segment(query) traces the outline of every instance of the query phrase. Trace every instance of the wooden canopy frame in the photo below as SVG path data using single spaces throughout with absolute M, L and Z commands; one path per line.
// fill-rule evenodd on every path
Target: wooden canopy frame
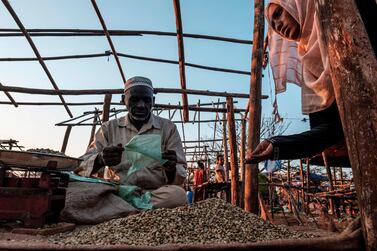
M 25 61 L 38 60 L 53 87 L 51 90 L 7 86 L 0 84 L 0 91 L 4 92 L 10 102 L 1 100 L 0 104 L 17 106 L 24 105 L 62 105 L 71 119 L 57 124 L 67 126 L 62 148 L 65 151 L 72 126 L 79 125 L 72 122 L 77 119 L 85 120 L 89 113 L 74 117 L 69 107 L 77 105 L 103 105 L 103 112 L 96 110 L 92 113 L 92 134 L 94 126 L 110 118 L 110 112 L 117 113 L 109 107 L 119 103 L 111 103 L 111 94 L 123 93 L 123 89 L 81 90 L 61 90 L 49 70 L 44 61 L 114 56 L 122 81 L 126 82 L 126 76 L 120 63 L 119 57 L 123 57 L 179 65 L 180 81 L 180 89 L 156 88 L 156 93 L 173 93 L 182 95 L 182 105 L 160 104 L 159 109 L 168 109 L 171 118 L 170 110 L 173 109 L 173 115 L 179 109 L 183 134 L 184 150 L 190 149 L 187 145 L 190 141 L 185 139 L 183 123 L 190 121 L 188 110 L 196 111 L 193 122 L 198 122 L 198 138 L 194 143 L 203 144 L 200 134 L 200 112 L 216 112 L 214 123 L 227 121 L 229 136 L 223 128 L 223 139 L 214 138 L 210 142 L 223 141 L 224 154 L 228 156 L 228 143 L 232 170 L 232 181 L 234 185 L 238 175 L 238 162 L 237 148 L 235 144 L 234 113 L 243 112 L 242 123 L 242 145 L 247 145 L 247 149 L 254 149 L 260 140 L 261 108 L 261 99 L 266 98 L 261 93 L 264 23 L 264 0 L 254 0 L 254 25 L 253 40 L 248 40 L 184 33 L 179 0 L 173 0 L 176 25 L 176 32 L 169 32 L 134 30 L 108 30 L 95 0 L 91 1 L 103 30 L 75 29 L 26 29 L 8 0 L 1 0 L 20 29 L 0 29 L 0 37 L 25 36 L 37 58 L 0 58 L 0 61 Z M 362 215 L 364 239 L 368 250 L 377 250 L 377 185 L 375 181 L 377 174 L 375 166 L 377 162 L 376 117 L 377 98 L 376 85 L 376 58 L 371 57 L 373 53 L 354 0 L 335 0 L 325 1 L 315 0 L 320 19 L 322 39 L 327 46 L 337 101 L 344 129 Z M 185 62 L 184 37 L 214 40 L 240 44 L 252 45 L 252 62 L 250 72 L 233 69 L 227 69 Z M 52 57 L 42 57 L 32 39 L 39 36 L 106 36 L 111 50 L 102 53 L 81 55 L 64 55 Z M 178 45 L 178 61 L 119 53 L 112 42 L 111 36 L 140 36 L 145 35 L 176 36 Z M 204 91 L 187 89 L 185 66 L 208 70 L 236 74 L 250 75 L 250 90 L 249 94 Z M 256 213 L 258 209 L 258 166 L 246 164 L 244 169 L 245 173 L 244 205 L 247 211 Z M 226 97 L 226 107 L 206 107 L 202 105 L 189 105 L 188 94 L 218 97 Z M 32 94 L 57 95 L 61 102 L 18 102 L 11 96 L 12 92 Z M 105 95 L 104 102 L 66 103 L 64 95 Z M 245 110 L 233 108 L 234 97 L 250 99 Z M 232 186 L 232 203 L 237 205 L 239 196 L 236 186 Z M 240 147 L 241 166 L 246 147 Z M 351 91 L 360 95 L 348 95 Z M 245 117 L 249 117 L 247 129 Z M 223 118 L 220 118 L 218 113 L 223 113 Z M 346 12 L 348 19 L 343 18 Z M 102 112 L 102 119 L 98 116 Z

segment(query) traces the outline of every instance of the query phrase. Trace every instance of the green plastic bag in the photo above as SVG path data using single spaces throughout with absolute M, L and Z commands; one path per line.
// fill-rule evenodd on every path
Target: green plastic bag
M 85 177 L 77 175 L 72 172 L 63 172 L 68 174 L 71 180 L 78 181 L 82 182 L 97 183 L 103 184 L 115 187 L 118 192 L 118 196 L 119 196 L 134 207 L 140 209 L 151 209 L 154 207 L 150 204 L 151 196 L 151 192 L 142 192 L 140 188 L 136 186 L 130 185 L 122 185 L 96 178 Z
M 162 165 L 167 161 L 162 159 L 161 148 L 161 135 L 157 134 L 146 134 L 144 135 L 136 135 L 125 145 L 125 149 L 126 159 L 133 164 L 129 169 L 127 175 L 128 176 L 137 171 L 145 167 L 155 164 L 159 164 Z

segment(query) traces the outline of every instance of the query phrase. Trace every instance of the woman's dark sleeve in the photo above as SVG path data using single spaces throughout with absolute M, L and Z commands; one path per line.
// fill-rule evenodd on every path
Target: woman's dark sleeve
M 298 134 L 283 136 L 276 136 L 266 140 L 270 141 L 273 145 L 273 159 L 296 159 L 308 157 L 311 157 L 321 152 L 327 148 L 342 141 L 344 137 L 342 126 L 335 101 L 329 108 L 315 113 L 309 114 L 311 130 Z

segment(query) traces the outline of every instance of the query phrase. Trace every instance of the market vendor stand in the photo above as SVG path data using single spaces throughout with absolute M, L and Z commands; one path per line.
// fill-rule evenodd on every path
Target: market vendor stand
M 237 185 L 238 169 L 238 159 L 234 124 L 237 119 L 241 119 L 245 132 L 242 138 L 248 149 L 254 149 L 260 140 L 261 106 L 261 82 L 262 77 L 264 20 L 263 13 L 264 1 L 254 0 L 254 30 L 253 41 L 248 41 L 219 37 L 184 33 L 181 17 L 179 0 L 173 0 L 176 22 L 176 32 L 124 31 L 113 31 L 108 29 L 95 0 L 91 1 L 101 24 L 103 30 L 41 29 L 27 30 L 7 0 L 2 0 L 20 29 L 2 29 L 2 36 L 25 36 L 37 58 L 0 59 L 2 61 L 23 61 L 38 60 L 52 85 L 54 90 L 35 89 L 0 85 L 0 90 L 4 92 L 10 101 L 0 103 L 17 107 L 21 105 L 63 105 L 71 119 L 58 124 L 67 127 L 61 150 L 65 152 L 72 126 L 91 125 L 95 132 L 95 127 L 110 118 L 110 105 L 120 105 L 120 103 L 111 103 L 111 94 L 120 94 L 124 89 L 80 90 L 60 90 L 44 61 L 49 60 L 60 60 L 76 58 L 107 57 L 111 55 L 116 59 L 118 69 L 124 82 L 126 78 L 119 61 L 119 57 L 126 57 L 143 60 L 179 65 L 181 89 L 163 88 L 156 88 L 156 93 L 176 93 L 182 95 L 182 105 L 161 104 L 154 112 L 168 111 L 170 120 L 179 109 L 183 133 L 183 139 L 186 143 L 183 122 L 189 122 L 189 110 L 195 110 L 194 121 L 198 124 L 198 151 L 201 155 L 200 112 L 216 112 L 215 124 L 220 121 L 218 113 L 223 113 L 223 141 L 225 159 L 230 158 L 232 168 L 231 193 L 231 202 L 235 205 L 243 199 L 245 211 L 259 213 L 258 190 L 258 170 L 257 165 L 242 164 L 244 190 L 240 191 Z M 113 246 L 109 247 L 93 246 L 79 246 L 71 249 L 95 250 L 132 250 L 136 249 L 175 250 L 218 250 L 232 248 L 236 249 L 285 250 L 361 250 L 364 242 L 367 250 L 377 250 L 377 212 L 373 209 L 377 207 L 377 188 L 375 163 L 377 163 L 376 116 L 377 98 L 376 83 L 376 58 L 354 1 L 334 0 L 325 2 L 317 0 L 317 10 L 321 20 L 321 33 L 328 50 L 336 96 L 345 133 L 348 151 L 355 180 L 356 191 L 361 212 L 361 219 L 364 239 L 360 239 L 360 232 L 355 232 L 331 238 L 320 238 L 304 240 L 286 240 L 244 244 L 182 246 L 148 247 Z M 185 37 L 206 39 L 243 44 L 253 44 L 252 63 L 250 72 L 192 64 L 185 62 L 183 43 Z M 144 34 L 177 36 L 179 61 L 175 61 L 129 55 L 118 53 L 110 37 L 116 35 L 132 35 L 137 36 Z M 103 36 L 107 38 L 111 51 L 96 55 L 76 55 L 53 57 L 42 57 L 32 39 L 33 36 Z M 236 74 L 250 75 L 250 93 L 246 94 L 187 89 L 185 66 L 208 70 Z M 16 250 L 35 249 L 45 250 L 49 249 L 64 250 L 69 248 L 46 244 L 0 241 L 0 249 Z M 204 107 L 200 102 L 196 105 L 188 105 L 188 94 L 195 95 L 221 96 L 227 98 L 226 107 L 221 108 L 214 102 L 212 107 Z M 61 103 L 33 102 L 18 102 L 11 96 L 12 92 L 34 94 L 57 95 Z M 101 113 L 97 109 L 91 118 L 94 122 L 85 124 L 86 118 L 79 122 L 69 123 L 74 120 L 86 116 L 86 114 L 74 117 L 68 106 L 83 105 L 103 105 Z M 64 95 L 105 95 L 104 102 L 68 103 L 64 100 Z M 250 99 L 246 110 L 233 108 L 235 97 Z M 233 114 L 240 114 L 240 118 L 233 118 Z M 244 146 L 241 150 L 241 156 L 244 156 Z M 247 131 L 244 123 L 249 122 Z M 227 122 L 228 132 L 226 132 L 225 120 Z M 112 115 L 116 115 L 118 111 L 114 110 Z M 102 113 L 102 120 L 97 114 Z M 216 142 L 215 136 L 211 142 Z

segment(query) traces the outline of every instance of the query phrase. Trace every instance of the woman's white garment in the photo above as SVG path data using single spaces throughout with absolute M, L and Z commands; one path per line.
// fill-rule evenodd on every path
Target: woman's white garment
M 319 111 L 325 109 L 331 105 L 335 99 L 330 73 L 327 55 L 325 49 L 320 40 L 317 30 L 317 19 L 315 13 L 314 0 L 271 0 L 267 6 L 265 12 L 267 20 L 270 24 L 268 32 L 269 40 L 269 45 L 270 63 L 275 83 L 275 89 L 277 94 L 285 91 L 287 82 L 295 83 L 301 87 L 302 113 L 307 114 Z M 271 21 L 267 15 L 267 11 L 271 3 L 277 4 L 283 7 L 300 25 L 300 37 L 295 41 L 286 39 L 282 37 L 271 28 Z

